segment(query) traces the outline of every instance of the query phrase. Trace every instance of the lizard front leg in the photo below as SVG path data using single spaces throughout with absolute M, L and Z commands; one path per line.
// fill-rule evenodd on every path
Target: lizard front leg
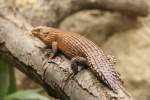
M 57 54 L 58 50 L 58 44 L 55 40 L 53 43 L 52 41 L 52 50 L 50 58 L 54 58 Z
M 79 71 L 80 69 L 81 71 L 82 67 L 79 69 L 78 65 L 85 65 L 86 63 L 86 59 L 83 57 L 75 56 L 77 57 L 73 57 L 71 60 L 71 67 L 73 71 L 73 73 L 74 75 L 78 73 Z
M 57 64 L 55 60 L 52 59 L 55 57 L 56 57 L 58 50 L 58 44 L 55 40 L 53 43 L 52 41 L 52 51 L 49 53 L 52 55 L 50 55 L 48 63 L 53 63 Z

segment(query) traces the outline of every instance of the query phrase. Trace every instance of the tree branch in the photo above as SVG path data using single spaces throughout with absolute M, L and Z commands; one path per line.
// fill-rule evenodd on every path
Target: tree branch
M 111 100 L 112 98 L 116 98 L 116 100 L 133 100 L 133 99 L 122 86 L 120 89 L 118 94 L 115 94 L 106 87 L 100 82 L 99 82 L 93 74 L 87 69 L 83 70 L 77 74 L 74 78 L 70 78 L 73 72 L 72 71 L 70 65 L 70 61 L 66 57 L 61 54 L 54 59 L 58 61 L 59 66 L 52 63 L 47 63 L 48 59 L 46 55 L 47 51 L 45 50 L 44 49 L 45 45 L 39 40 L 32 35 L 31 32 L 32 26 L 25 21 L 23 17 L 7 8 L 2 8 L 4 9 L 0 9 L 0 41 L 0 58 L 1 58 L 14 65 L 32 79 L 41 85 L 48 93 L 50 95 L 66 100 Z

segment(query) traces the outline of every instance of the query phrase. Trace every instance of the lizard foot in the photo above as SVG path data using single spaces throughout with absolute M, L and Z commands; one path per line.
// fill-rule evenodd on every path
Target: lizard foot
M 71 60 L 71 67 L 73 71 L 73 77 L 75 75 L 85 67 L 82 66 L 79 67 L 78 65 L 85 65 L 86 59 L 83 57 L 82 57 L 76 56 L 78 57 L 73 57 Z
M 56 57 L 57 55 L 58 50 L 57 46 L 57 42 L 53 41 L 55 42 L 52 42 L 52 49 L 48 51 L 47 55 L 48 55 L 50 60 Z M 49 55 L 50 55 L 50 56 L 49 57 Z

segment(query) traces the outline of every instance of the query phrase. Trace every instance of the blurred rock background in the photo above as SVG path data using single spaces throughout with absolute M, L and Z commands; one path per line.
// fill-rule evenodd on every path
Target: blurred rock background
M 149 16 L 145 18 L 138 18 L 137 22 L 134 18 L 128 18 L 127 16 L 121 15 L 117 13 L 111 13 L 107 11 L 91 10 L 85 10 L 87 11 L 82 11 L 74 14 L 70 16 L 60 23 L 59 28 L 60 28 L 64 30 L 76 32 L 80 33 L 85 36 L 89 38 L 98 44 L 104 50 L 106 54 L 114 55 L 117 60 L 117 62 L 116 67 L 117 71 L 121 73 L 121 76 L 125 83 L 125 87 L 130 91 L 135 98 L 137 100 L 150 100 L 150 91 L 149 93 L 150 85 L 150 59 L 149 61 L 150 55 L 150 16 Z M 3 2 L 13 6 L 16 6 L 25 17 L 26 17 L 28 9 L 32 8 L 32 6 L 38 0 L 4 0 Z M 18 80 L 17 81 L 19 87 L 22 86 L 22 87 L 26 86 L 23 80 L 29 80 L 25 77 L 19 74 L 21 73 L 17 72 L 16 75 Z M 36 23 L 31 23 L 35 26 L 40 25 L 37 19 Z M 44 19 L 40 19 L 44 22 L 40 24 L 42 25 L 49 23 L 44 21 Z M 150 7 L 150 1 L 146 0 L 145 0 L 149 5 Z M 41 13 L 41 18 L 49 18 L 47 17 L 43 17 Z M 35 86 L 30 86 L 33 87 Z
M 137 100 L 150 100 L 150 91 L 149 93 L 150 85 L 150 59 L 149 61 L 150 53 L 150 16 L 146 18 L 142 19 L 143 18 L 139 18 L 137 23 L 134 19 L 130 19 L 124 16 L 115 13 L 103 12 L 95 10 L 91 10 L 93 11 L 83 11 L 71 16 L 61 23 L 60 28 L 71 31 L 77 32 L 82 34 L 86 36 L 97 43 L 98 45 L 102 47 L 106 54 L 114 55 L 116 57 L 117 61 L 116 68 L 118 72 L 120 72 L 123 79 L 125 83 L 125 87 L 131 92 L 136 99 Z

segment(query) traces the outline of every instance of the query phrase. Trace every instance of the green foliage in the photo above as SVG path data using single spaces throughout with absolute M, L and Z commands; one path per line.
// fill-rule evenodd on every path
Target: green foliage
M 0 61 L 0 100 L 50 100 L 45 96 L 43 96 L 38 93 L 39 91 L 40 93 L 41 89 L 35 90 L 18 91 L 16 93 L 16 83 L 14 71 L 14 68 L 10 65 L 1 60 Z
M 15 69 L 11 66 L 9 66 L 9 80 L 10 84 L 9 85 L 8 94 L 10 94 L 16 91 L 16 86 L 15 73 Z
M 1 80 L 0 85 L 0 100 L 1 100 L 7 95 L 9 87 L 9 67 L 5 62 L 1 61 L 0 62 L 0 82 Z
M 25 91 L 19 91 L 9 95 L 4 98 L 4 100 L 50 100 L 48 98 L 37 93 L 39 90 L 27 90 Z

